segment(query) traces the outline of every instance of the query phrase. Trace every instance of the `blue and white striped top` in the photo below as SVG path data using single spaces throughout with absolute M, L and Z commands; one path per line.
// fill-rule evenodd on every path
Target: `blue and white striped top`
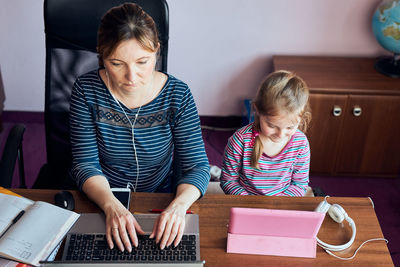
M 195 103 L 189 88 L 185 83 L 168 74 L 168 79 L 158 96 L 149 103 L 142 106 L 134 128 L 135 143 L 139 165 L 139 175 L 136 191 L 150 192 L 171 190 L 173 150 L 176 150 L 181 164 L 182 174 L 181 180 L 177 181 L 177 185 L 185 183 L 195 185 L 204 195 L 210 178 L 208 159 L 206 155 L 200 127 L 200 123 Z M 72 173 L 80 189 L 86 180 L 95 175 L 101 175 L 107 178 L 111 187 L 126 187 L 129 182 L 135 186 L 137 168 L 132 141 L 131 125 L 122 111 L 122 106 L 132 123 L 139 108 L 129 109 L 121 103 L 121 108 L 116 102 L 100 77 L 99 70 L 94 70 L 79 77 L 75 82 L 71 96 L 70 117 L 70 134 L 73 158 Z

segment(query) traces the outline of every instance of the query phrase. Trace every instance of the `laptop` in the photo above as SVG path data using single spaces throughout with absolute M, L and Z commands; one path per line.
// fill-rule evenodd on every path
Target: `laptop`
M 122 252 L 116 248 L 110 250 L 105 240 L 105 218 L 104 214 L 98 213 L 82 213 L 78 220 L 66 235 L 64 248 L 62 254 L 61 261 L 45 261 L 41 262 L 42 266 L 67 267 L 79 267 L 98 266 L 103 267 L 126 266 L 132 266 L 136 267 L 141 266 L 149 267 L 156 266 L 170 266 L 191 267 L 204 266 L 205 262 L 201 260 L 200 255 L 199 222 L 198 214 L 186 214 L 185 230 L 180 244 L 175 248 L 171 246 L 162 250 L 155 244 L 154 240 L 148 238 L 153 228 L 153 226 L 158 214 L 135 214 L 134 216 L 146 234 L 144 236 L 138 235 L 139 243 L 138 248 L 133 248 L 131 254 L 128 251 Z
M 271 209 L 249 208 L 231 208 L 227 242 L 227 253 L 233 253 L 252 254 L 282 256 L 316 258 L 316 237 L 325 216 L 325 213 L 310 211 L 287 210 Z

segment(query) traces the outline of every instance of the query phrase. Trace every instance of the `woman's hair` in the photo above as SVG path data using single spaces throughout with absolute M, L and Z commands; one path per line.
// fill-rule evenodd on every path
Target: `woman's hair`
M 305 133 L 311 120 L 311 109 L 309 103 L 309 91 L 307 86 L 303 79 L 291 72 L 281 70 L 272 73 L 267 76 L 261 84 L 259 88 L 256 96 L 252 103 L 257 112 L 255 113 L 254 127 L 257 132 L 260 132 L 260 120 L 259 116 L 275 116 L 283 112 L 287 114 L 300 117 L 299 129 Z M 256 136 L 254 142 L 254 148 L 252 153 L 251 162 L 252 167 L 259 168 L 258 160 L 263 152 L 263 146 L 259 136 Z
M 142 47 L 146 50 L 153 52 L 157 51 L 159 47 L 159 40 L 156 25 L 153 19 L 139 6 L 133 3 L 125 3 L 125 4 L 112 8 L 102 17 L 99 28 L 97 38 L 97 49 L 100 67 L 104 67 L 104 59 L 111 55 L 121 42 L 133 39 L 137 40 Z

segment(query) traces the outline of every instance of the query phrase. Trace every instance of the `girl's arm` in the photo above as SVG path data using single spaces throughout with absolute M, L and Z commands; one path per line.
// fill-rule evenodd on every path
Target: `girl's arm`
M 224 157 L 220 182 L 221 187 L 226 194 L 241 195 L 249 195 L 245 188 L 240 184 L 240 172 L 242 171 L 243 151 L 244 144 L 242 138 L 237 131 L 230 139 L 229 137 L 228 143 L 225 149 Z
M 278 195 L 287 196 L 304 196 L 308 187 L 309 179 L 310 154 L 309 144 L 306 138 L 305 146 L 300 150 L 295 162 L 293 166 L 293 170 L 291 183 L 289 187 Z

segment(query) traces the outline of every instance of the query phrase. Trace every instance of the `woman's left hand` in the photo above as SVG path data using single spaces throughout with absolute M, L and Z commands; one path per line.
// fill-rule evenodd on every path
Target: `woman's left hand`
M 169 246 L 173 243 L 175 247 L 178 245 L 181 240 L 183 233 L 184 233 L 185 223 L 186 208 L 182 205 L 178 205 L 171 203 L 158 217 L 155 222 L 150 238 L 155 238 L 156 243 L 160 245 L 160 249 L 164 249 L 164 248 Z

